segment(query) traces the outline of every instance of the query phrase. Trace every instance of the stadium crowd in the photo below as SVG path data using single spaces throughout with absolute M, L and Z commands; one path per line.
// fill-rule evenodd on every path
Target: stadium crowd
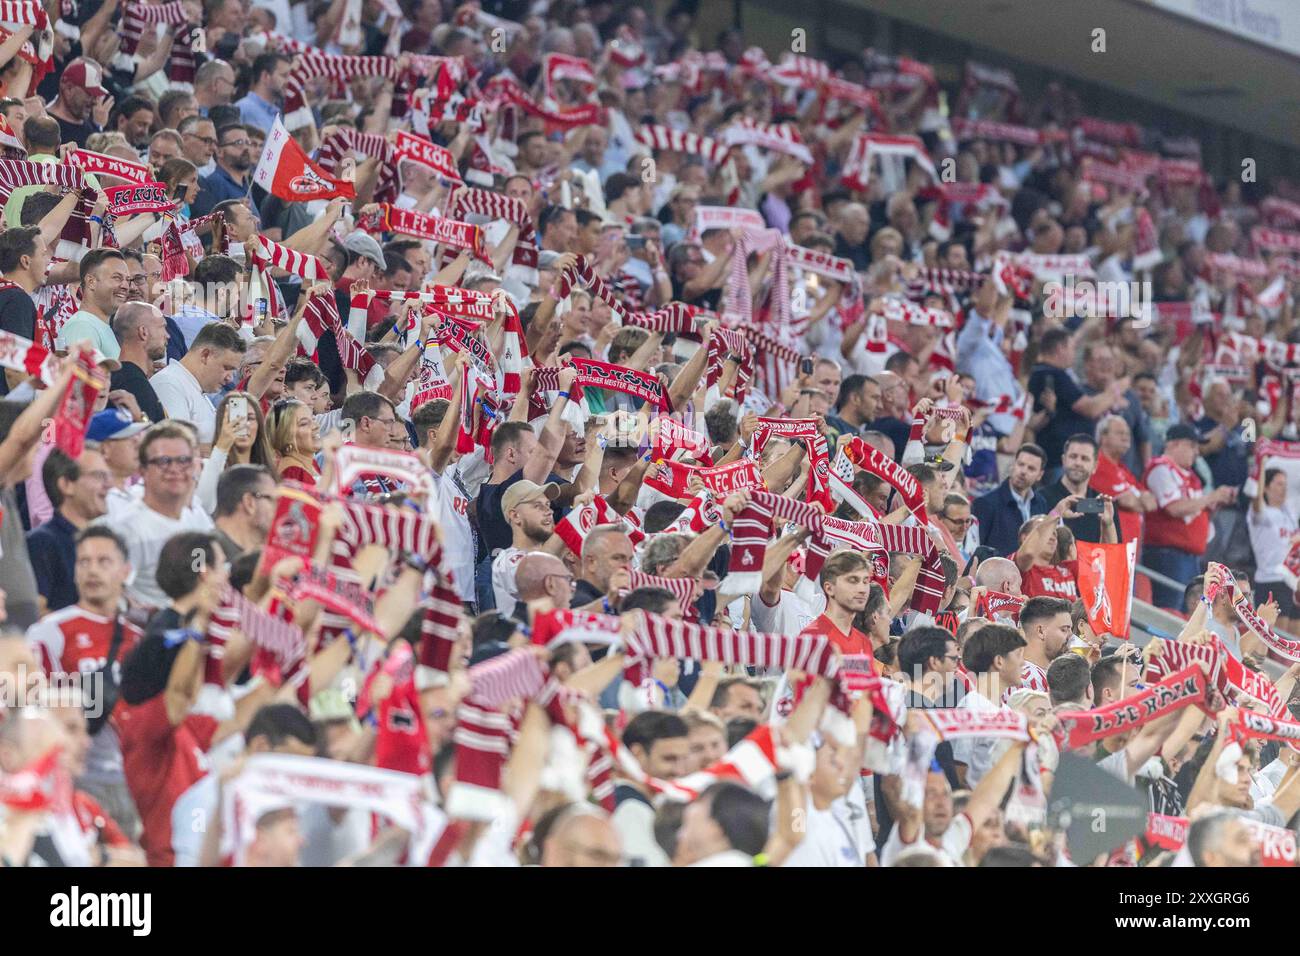
M 866 51 L 834 60 L 749 46 L 739 29 L 702 36 L 695 3 L 400 0 L 6 0 L 0 4 L 0 365 L 0 859 L 6 865 L 851 866 L 1296 865 L 1300 725 L 1290 709 L 1299 663 L 1300 331 L 1295 324 L 1300 185 L 1220 180 L 1203 168 L 1196 139 L 1088 115 L 1066 80 L 1024 98 L 1011 70 Z M 1144 824 L 1082 854 L 1058 808 L 1097 799 L 1099 773 L 1142 805 Z M 1147 609 L 1146 644 L 1131 643 L 1135 603 Z

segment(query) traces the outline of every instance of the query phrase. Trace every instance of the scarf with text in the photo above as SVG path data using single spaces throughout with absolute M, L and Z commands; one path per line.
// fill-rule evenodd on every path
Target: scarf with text
M 652 461 L 656 461 L 673 458 L 679 451 L 683 451 L 696 461 L 708 467 L 712 467 L 711 444 L 707 435 L 688 428 L 669 416 L 659 416 L 650 423 L 652 437 L 650 455 Z
M 361 225 L 371 231 L 395 232 L 445 245 L 455 249 L 468 251 L 482 262 L 491 262 L 485 247 L 483 233 L 480 226 L 415 211 L 397 208 L 385 202 L 380 204 L 380 208 L 373 218 Z
M 592 502 L 581 507 L 570 510 L 554 527 L 554 532 L 575 555 L 580 557 L 588 534 L 595 528 L 602 526 L 626 524 L 634 545 L 646 537 L 639 529 L 639 524 L 614 510 L 605 497 L 597 495 Z
M 898 492 L 913 515 L 923 524 L 929 523 L 925 510 L 925 494 L 917 479 L 891 458 L 859 438 L 855 438 L 844 447 L 844 454 L 854 465 L 886 482 Z
M 569 356 L 569 363 L 579 372 L 570 391 L 570 401 L 574 403 L 581 401 L 581 388 L 597 388 L 624 393 L 647 403 L 663 412 L 672 412 L 668 392 L 655 374 L 591 359 L 585 359 Z M 540 392 L 557 390 L 560 367 L 542 367 L 533 368 L 533 381 L 534 395 Z
M 1199 667 L 1192 666 L 1176 673 L 1159 682 L 1107 706 L 1087 711 L 1058 713 L 1060 724 L 1053 734 L 1061 750 L 1075 750 L 1117 734 L 1133 730 L 1191 704 L 1199 704 L 1206 699 L 1207 682 Z

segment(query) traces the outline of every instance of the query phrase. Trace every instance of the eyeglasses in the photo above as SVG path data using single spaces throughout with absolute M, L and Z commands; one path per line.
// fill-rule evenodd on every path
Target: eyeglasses
M 973 523 L 974 518 L 969 516 L 964 518 L 955 518 L 945 514 L 940 516 L 946 521 L 966 527 L 968 527 Z
M 563 578 L 571 590 L 576 590 L 576 580 L 572 574 L 565 574 L 553 573 L 555 574 L 546 575 L 546 579 L 557 577 Z
M 194 133 L 187 133 L 186 136 L 190 136 L 198 140 L 203 143 L 210 145 L 218 145 L 218 141 L 216 137 L 209 137 L 199 136 Z M 232 142 L 225 145 L 235 145 Z
M 187 469 L 192 467 L 195 460 L 193 456 L 172 457 L 170 456 L 161 456 L 155 458 L 147 459 L 146 465 L 156 466 L 161 470 L 166 470 L 173 467 L 178 467 L 183 469 Z
M 251 145 L 251 140 L 247 138 L 243 138 L 235 141 L 231 141 L 221 144 L 221 148 L 241 148 Z

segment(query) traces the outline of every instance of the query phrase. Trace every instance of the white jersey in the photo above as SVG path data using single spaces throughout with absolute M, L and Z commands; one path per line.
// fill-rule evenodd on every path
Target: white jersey
M 1291 547 L 1291 537 L 1297 532 L 1297 520 L 1281 507 L 1264 506 L 1257 513 L 1252 506 L 1247 512 L 1247 520 L 1251 545 L 1256 561 L 1257 570 L 1255 576 L 1256 583 L 1270 583 L 1283 581 L 1283 564 Z
M 527 552 L 521 549 L 511 547 L 501 551 L 493 561 L 491 578 L 497 611 L 508 616 L 512 614 L 518 599 L 518 592 L 516 582 L 516 573 L 518 565 Z

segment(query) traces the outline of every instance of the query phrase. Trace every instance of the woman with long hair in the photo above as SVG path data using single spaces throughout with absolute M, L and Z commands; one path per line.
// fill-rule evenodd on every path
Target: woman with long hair
M 1281 610 L 1275 626 L 1294 635 L 1300 627 L 1300 611 L 1293 592 L 1286 584 L 1283 564 L 1291 548 L 1300 538 L 1297 520 L 1287 509 L 1288 480 L 1285 472 L 1278 468 L 1266 468 L 1262 481 L 1258 483 L 1259 490 L 1249 510 L 1247 522 L 1251 544 L 1256 560 L 1254 600 L 1257 607 L 1266 602 L 1270 592 Z
M 313 458 L 322 446 L 315 416 L 306 404 L 295 399 L 281 399 L 273 405 L 269 416 L 268 435 L 271 448 L 277 457 L 280 479 L 294 480 L 313 487 L 321 475 Z
M 215 512 L 217 488 L 221 475 L 229 466 L 240 464 L 253 464 L 265 467 L 273 480 L 279 480 L 274 457 L 266 438 L 266 425 L 259 402 L 247 392 L 233 391 L 225 396 L 216 408 L 216 423 L 211 454 L 204 462 L 195 493 L 201 506 L 210 514 Z

